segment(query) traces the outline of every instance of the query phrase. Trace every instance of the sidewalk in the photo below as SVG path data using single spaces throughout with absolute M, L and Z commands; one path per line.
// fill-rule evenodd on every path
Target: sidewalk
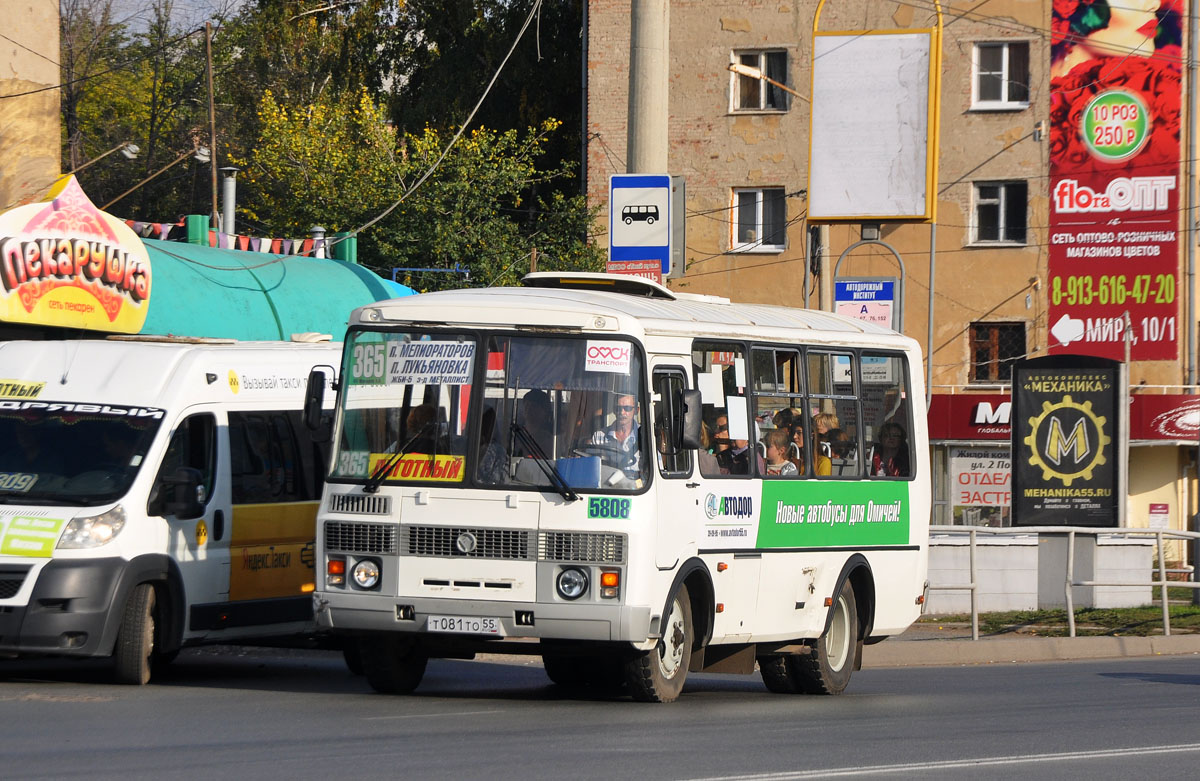
M 981 635 L 979 641 L 971 640 L 970 624 L 922 624 L 915 624 L 902 634 L 863 648 L 863 668 L 872 668 L 1036 662 L 1170 655 L 1200 654 L 1200 634 L 1175 634 L 1171 636 L 1125 637 L 1050 637 L 1013 633 Z

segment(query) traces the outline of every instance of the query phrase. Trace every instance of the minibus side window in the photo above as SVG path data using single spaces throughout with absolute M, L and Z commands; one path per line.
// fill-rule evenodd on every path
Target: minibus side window
M 235 504 L 269 503 L 308 500 L 316 497 L 316 489 L 306 475 L 300 473 L 303 468 L 294 426 L 289 423 L 289 413 L 284 411 L 250 413 L 230 412 L 229 421 L 232 485 L 232 499 Z
M 749 476 L 754 470 L 750 464 L 757 460 L 756 437 L 750 423 L 750 412 L 748 400 L 748 375 L 744 347 L 737 343 L 696 341 L 692 347 L 692 360 L 696 386 L 701 393 L 703 422 L 702 441 L 708 436 L 713 460 L 700 458 L 701 474 L 707 477 L 725 476 Z M 712 472 L 714 465 L 718 471 Z
M 162 515 L 160 489 L 164 476 L 172 474 L 179 468 L 193 468 L 201 473 L 206 502 L 212 498 L 216 471 L 215 418 L 212 414 L 193 414 L 181 422 L 173 433 L 160 467 L 148 504 L 148 515 Z

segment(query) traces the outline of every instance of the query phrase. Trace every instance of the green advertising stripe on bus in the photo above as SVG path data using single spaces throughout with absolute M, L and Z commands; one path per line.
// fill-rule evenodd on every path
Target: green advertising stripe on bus
M 0 527 L 0 554 L 18 556 L 41 557 L 50 557 L 67 520 L 42 517 L 24 516 L 16 516 L 10 519 L 7 529 Z
M 757 545 L 761 548 L 787 548 L 796 547 L 894 545 L 909 543 L 910 512 L 908 483 L 887 481 L 855 482 L 777 480 L 764 482 Z

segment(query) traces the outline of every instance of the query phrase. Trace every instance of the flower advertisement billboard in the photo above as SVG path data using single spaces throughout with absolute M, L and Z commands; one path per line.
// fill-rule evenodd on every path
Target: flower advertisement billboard
M 1131 329 L 1130 352 L 1132 360 L 1171 360 L 1177 357 L 1180 337 L 1178 259 L 1180 204 L 1181 21 L 1187 0 L 1053 0 L 1052 21 L 1050 125 L 1050 236 L 1048 280 L 1050 351 L 1120 359 L 1125 357 L 1127 328 Z

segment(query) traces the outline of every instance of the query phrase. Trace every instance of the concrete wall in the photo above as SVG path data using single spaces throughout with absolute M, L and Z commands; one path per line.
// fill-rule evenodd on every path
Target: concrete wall
M 1013 611 L 1064 608 L 1067 547 L 1065 535 L 1019 535 L 999 537 L 980 535 L 976 549 L 977 609 L 981 612 Z M 1077 539 L 1073 574 L 1075 582 L 1146 583 L 1158 575 L 1153 568 L 1154 545 L 1150 540 L 1081 535 Z M 962 536 L 935 536 L 931 538 L 928 580 L 932 587 L 971 583 L 969 538 Z M 1133 586 L 1075 586 L 1072 597 L 1076 608 L 1087 607 L 1105 608 L 1136 607 L 1151 604 L 1154 595 L 1149 585 Z M 924 613 L 929 615 L 970 613 L 970 592 L 966 590 L 947 590 L 930 588 Z
M 5 39 L 0 39 L 0 95 L 13 96 L 4 100 L 0 116 L 0 211 L 35 199 L 47 189 L 60 172 L 60 135 L 59 90 L 51 88 L 59 83 L 59 23 L 58 4 L 49 0 L 4 0 Z

